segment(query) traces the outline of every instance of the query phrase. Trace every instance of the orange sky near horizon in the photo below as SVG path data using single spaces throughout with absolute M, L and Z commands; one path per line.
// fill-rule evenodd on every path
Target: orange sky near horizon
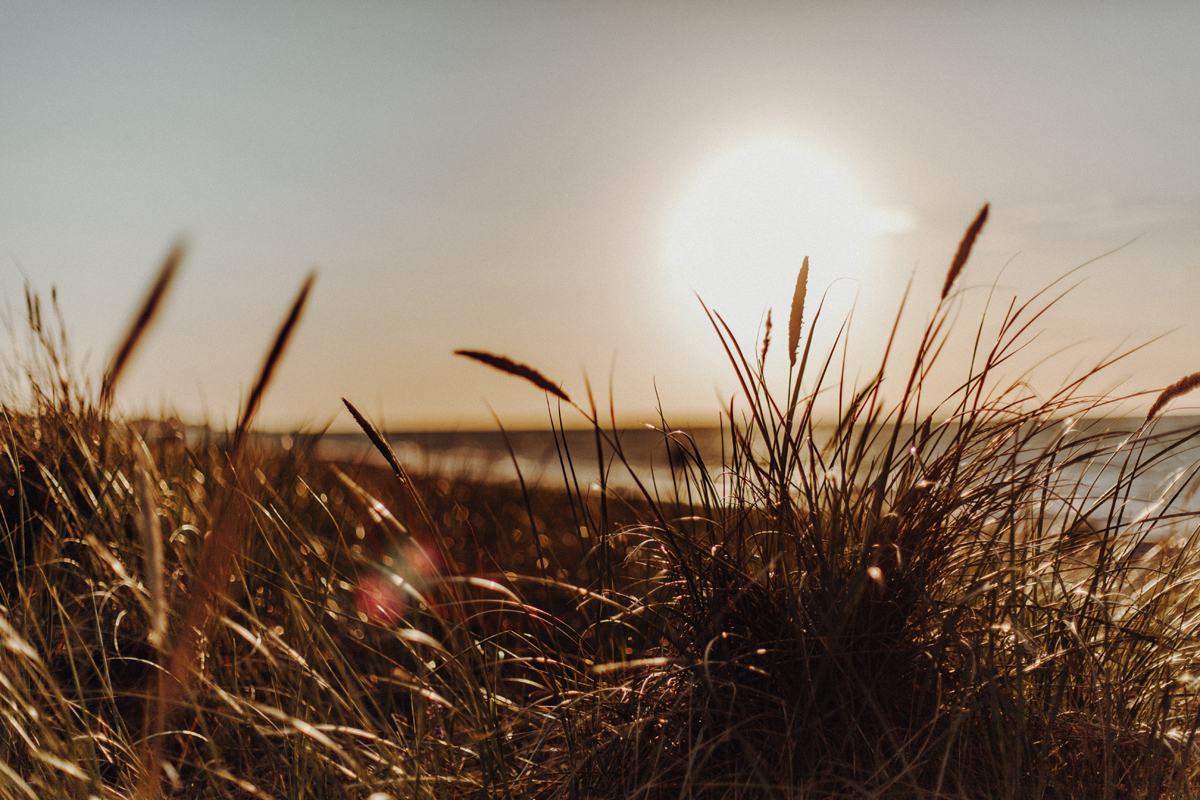
M 1051 390 L 1116 349 L 1168 335 L 1101 377 L 1097 389 L 1151 393 L 1200 367 L 1200 280 L 1200 48 L 1200 7 L 1185 4 L 650 2 L 193 3 L 8 3 L 0 12 L 0 277 L 9 326 L 21 340 L 22 284 L 58 292 L 80 372 L 95 383 L 163 255 L 182 237 L 189 250 L 176 288 L 117 396 L 124 411 L 230 425 L 294 293 L 311 268 L 320 273 L 311 303 L 262 411 L 262 427 L 352 429 L 339 398 L 347 397 L 382 426 L 398 430 L 492 428 L 491 408 L 511 428 L 543 424 L 547 406 L 536 388 L 451 355 L 458 348 L 490 350 L 534 366 L 579 398 L 585 377 L 625 423 L 657 422 L 659 402 L 670 423 L 713 423 L 737 385 L 694 293 L 727 316 L 744 343 L 753 342 L 767 308 L 784 321 L 801 258 L 812 256 L 814 297 L 832 286 L 816 349 L 831 346 L 841 317 L 852 310 L 849 379 L 868 376 L 911 278 L 904 342 L 928 319 L 962 232 L 985 200 L 993 211 L 962 281 L 960 324 L 938 386 L 946 392 L 958 380 L 989 290 L 1001 301 L 1029 295 L 1085 260 L 1121 248 L 1078 273 L 1083 281 L 1043 322 L 1026 363 L 1053 355 L 1035 374 L 1034 387 Z M 782 378 L 787 360 L 778 333 L 770 367 Z

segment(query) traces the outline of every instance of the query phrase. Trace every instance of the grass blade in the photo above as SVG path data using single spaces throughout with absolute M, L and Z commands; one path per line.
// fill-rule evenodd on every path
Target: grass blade
M 150 473 L 151 460 L 143 441 L 136 448 L 135 480 L 138 504 L 138 524 L 143 554 L 145 579 L 150 600 L 151 622 L 148 640 L 154 648 L 161 649 L 165 641 L 167 621 L 167 615 L 164 582 L 163 549 L 161 525 L 159 520 L 153 480 Z

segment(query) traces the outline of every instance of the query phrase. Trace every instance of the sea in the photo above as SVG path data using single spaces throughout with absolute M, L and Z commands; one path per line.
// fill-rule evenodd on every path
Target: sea
M 695 426 L 665 430 L 648 425 L 605 430 L 599 445 L 594 430 L 481 430 L 428 432 L 389 431 L 385 436 L 400 463 L 413 474 L 434 474 L 448 478 L 501 483 L 523 482 L 528 488 L 561 489 L 567 486 L 585 494 L 601 491 L 647 493 L 666 500 L 672 498 L 682 463 L 695 470 L 696 459 L 681 453 L 698 455 L 718 497 L 731 497 L 736 482 L 725 467 L 732 450 L 729 428 Z M 1025 439 L 1018 453 L 1001 442 L 996 469 L 1015 475 L 1043 452 L 1056 451 L 1054 478 L 1044 494 L 1043 513 L 1054 519 L 1085 519 L 1098 530 L 1117 518 L 1122 530 L 1155 538 L 1193 532 L 1200 515 L 1200 415 L 1177 415 L 1148 421 L 1137 417 L 1063 419 L 1044 424 L 1026 438 L 1020 429 L 1011 433 Z M 319 459 L 384 466 L 388 464 L 364 433 L 257 433 L 253 437 L 261 446 L 310 450 Z M 135 422 L 147 438 L 181 435 L 191 442 L 224 435 L 208 429 L 158 421 Z M 879 459 L 891 435 L 885 427 L 863 454 L 866 459 Z M 835 433 L 835 427 L 816 425 L 812 436 L 819 447 Z M 920 455 L 927 464 L 938 454 L 934 448 Z M 913 432 L 907 423 L 898 438 L 904 442 Z M 832 468 L 822 477 L 844 481 Z M 980 449 L 974 457 L 989 457 Z
M 528 487 L 562 488 L 566 479 L 582 487 L 605 486 L 620 490 L 637 488 L 638 481 L 669 478 L 672 464 L 682 463 L 681 447 L 697 453 L 712 475 L 719 476 L 724 457 L 730 448 L 729 431 L 718 428 L 698 427 L 667 431 L 641 427 L 605 431 L 598 446 L 595 430 L 550 431 L 546 430 L 423 432 L 391 432 L 385 437 L 405 469 L 418 473 L 435 473 L 456 478 L 504 483 L 525 482 Z M 316 444 L 315 455 L 326 459 L 387 465 L 383 457 L 363 433 L 325 433 Z M 619 456 L 613 442 L 620 448 Z
M 522 478 L 529 487 L 562 488 L 567 482 L 583 490 L 650 491 L 668 497 L 673 485 L 673 468 L 682 464 L 681 447 L 698 454 L 719 493 L 731 486 L 724 464 L 732 449 L 729 428 L 691 427 L 665 431 L 646 426 L 607 431 L 598 451 L 595 431 L 501 430 L 438 432 L 389 432 L 386 437 L 400 462 L 411 472 L 511 484 Z M 1148 426 L 1143 418 L 1064 419 L 1046 427 L 1023 446 L 1023 455 L 1010 465 L 1013 470 L 1064 438 L 1076 445 L 1060 457 L 1050 501 L 1056 515 L 1067 506 L 1107 517 L 1113 513 L 1113 488 L 1120 484 L 1116 499 L 1122 521 L 1134 522 L 1166 513 L 1183 513 L 1200 509 L 1200 416 L 1161 417 Z M 385 466 L 385 460 L 363 433 L 327 433 L 315 440 L 315 454 L 323 458 Z M 867 452 L 867 458 L 878 457 L 889 436 L 883 434 Z M 819 444 L 834 432 L 833 426 L 817 427 L 814 437 Z M 279 434 L 280 446 L 294 446 L 292 434 Z

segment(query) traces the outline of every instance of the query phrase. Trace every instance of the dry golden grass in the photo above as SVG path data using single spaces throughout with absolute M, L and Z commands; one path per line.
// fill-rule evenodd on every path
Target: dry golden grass
M 29 327 L 39 351 L 29 400 L 6 405 L 0 487 L 0 795 L 18 797 L 389 798 L 1186 797 L 1198 794 L 1197 737 L 1200 714 L 1200 563 L 1188 476 L 1134 520 L 1125 505 L 1134 483 L 1200 439 L 1200 431 L 1155 434 L 1159 411 L 1198 383 L 1194 374 L 1163 391 L 1136 432 L 1102 416 L 1116 399 L 1080 395 L 1078 380 L 1044 400 L 999 380 L 999 369 L 1053 304 L 1014 303 L 956 393 L 930 408 L 922 386 L 950 331 L 945 301 L 925 328 L 902 395 L 888 405 L 879 392 L 888 364 L 862 386 L 826 385 L 837 352 L 810 361 L 814 313 L 799 360 L 806 287 L 802 270 L 789 318 L 789 385 L 768 384 L 768 344 L 745 351 L 716 312 L 709 313 L 743 393 L 725 414 L 730 444 L 721 465 L 706 464 L 694 441 L 662 422 L 664 470 L 651 477 L 630 467 L 618 428 L 604 425 L 592 399 L 585 410 L 536 369 L 477 349 L 458 353 L 532 383 L 592 424 L 598 463 L 629 470 L 633 491 L 594 490 L 576 478 L 577 454 L 561 449 L 563 488 L 551 490 L 409 473 L 376 427 L 349 402 L 345 405 L 389 465 L 330 464 L 313 457 L 314 437 L 295 436 L 289 450 L 251 425 L 312 285 L 307 280 L 269 352 L 236 430 L 227 435 L 169 425 L 136 425 L 112 416 L 108 399 L 123 369 L 112 367 L 98 403 L 77 387 L 58 334 L 29 295 Z M 964 238 L 942 291 L 946 301 L 986 217 L 986 205 Z M 842 417 L 821 425 L 813 404 L 823 390 L 840 393 Z M 121 344 L 114 366 L 136 350 L 136 335 Z M 1163 533 L 1168 541 L 1147 561 L 1147 542 Z

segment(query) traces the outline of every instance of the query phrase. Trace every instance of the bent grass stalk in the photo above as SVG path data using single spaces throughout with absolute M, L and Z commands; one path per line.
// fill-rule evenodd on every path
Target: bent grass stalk
M 177 706 L 189 692 L 204 640 L 208 638 L 216 607 L 228 597 L 237 563 L 243 552 L 250 512 L 244 488 L 237 485 L 244 466 L 241 457 L 246 438 L 270 381 L 300 318 L 315 280 L 315 273 L 310 273 L 303 283 L 269 350 L 241 415 L 227 454 L 231 480 L 223 497 L 216 501 L 211 534 L 205 539 L 192 579 L 193 583 L 173 613 L 183 621 L 177 639 L 173 644 L 164 670 L 158 673 L 156 700 L 152 717 L 154 724 L 147 736 L 152 743 L 145 772 L 146 781 L 142 796 L 150 799 L 159 796 L 160 737 L 177 712 Z

